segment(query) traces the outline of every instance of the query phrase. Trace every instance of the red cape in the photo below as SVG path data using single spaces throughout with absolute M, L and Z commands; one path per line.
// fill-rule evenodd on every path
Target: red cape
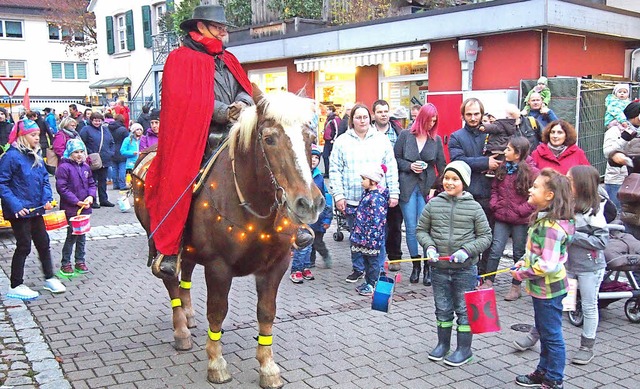
M 158 152 L 149 169 L 145 183 L 145 201 L 150 215 L 151 231 L 155 231 L 153 238 L 157 249 L 163 254 L 174 255 L 178 252 L 192 197 L 191 181 L 197 174 L 205 148 L 210 124 L 214 108 L 214 83 L 215 61 L 213 56 L 183 46 L 170 53 L 164 66 L 162 84 L 162 107 L 160 117 L 160 130 L 158 138 Z M 221 57 L 244 89 L 251 95 L 251 85 L 243 69 L 234 56 L 226 51 Z

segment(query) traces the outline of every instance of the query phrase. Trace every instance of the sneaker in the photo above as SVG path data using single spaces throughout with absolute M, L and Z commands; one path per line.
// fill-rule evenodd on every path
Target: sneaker
M 115 204 L 108 201 L 104 201 L 100 203 L 102 205 L 100 206 L 109 207 L 115 207 Z
M 74 274 L 74 270 L 71 264 L 64 264 L 66 265 L 62 265 L 60 271 L 63 275 L 68 276 L 70 276 Z
M 66 292 L 66 287 L 56 278 L 51 278 L 46 280 L 44 284 L 43 289 L 47 290 L 55 294 L 62 293 Z
M 356 288 L 356 290 L 360 295 L 365 296 L 372 296 L 374 291 L 373 287 L 367 283 L 365 282 Z
M 303 272 L 297 271 L 296 272 L 292 272 L 289 277 L 292 282 L 296 284 L 302 284 L 304 279 L 302 273 Z
M 346 282 L 350 283 L 354 283 L 358 281 L 360 279 L 364 278 L 364 272 L 358 271 L 359 270 L 355 270 L 346 278 Z
M 541 388 L 544 389 L 563 389 L 563 382 L 561 381 L 554 381 L 544 380 L 542 383 Z
M 22 300 L 31 300 L 36 299 L 39 295 L 38 291 L 34 291 L 25 285 L 21 284 L 14 288 L 10 289 L 7 293 L 6 297 L 11 298 L 16 298 Z
M 314 280 L 315 278 L 312 273 L 310 269 L 304 269 L 302 272 L 302 277 L 306 280 Z
M 520 375 L 516 377 L 516 384 L 520 386 L 527 387 L 540 387 L 543 383 L 545 372 L 537 370 L 532 373 L 525 375 Z
M 323 257 L 324 265 L 326 269 L 330 269 L 332 268 L 332 264 L 333 262 L 332 258 L 329 254 L 325 257 Z
M 83 263 L 76 263 L 75 266 L 75 270 L 79 273 L 83 274 L 88 272 L 89 270 L 86 264 L 82 262 Z

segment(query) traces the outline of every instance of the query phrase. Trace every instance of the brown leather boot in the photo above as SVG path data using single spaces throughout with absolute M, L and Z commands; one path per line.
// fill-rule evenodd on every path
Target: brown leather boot
M 512 284 L 510 289 L 508 293 L 504 298 L 505 301 L 514 301 L 520 298 L 521 296 L 521 289 L 520 285 L 516 285 Z

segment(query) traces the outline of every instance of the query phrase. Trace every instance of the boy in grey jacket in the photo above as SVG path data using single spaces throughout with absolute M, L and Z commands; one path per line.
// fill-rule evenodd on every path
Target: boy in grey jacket
M 443 183 L 444 191 L 428 202 L 419 220 L 416 232 L 418 243 L 426 249 L 427 257 L 432 264 L 432 281 L 436 311 L 438 343 L 434 350 L 429 354 L 428 358 L 435 361 L 444 360 L 445 364 L 452 366 L 461 366 L 472 358 L 471 346 L 472 338 L 464 297 L 465 292 L 474 290 L 476 286 L 477 268 L 480 253 L 489 248 L 492 238 L 489 224 L 482 208 L 465 189 L 470 185 L 471 169 L 465 162 L 457 160 L 448 164 L 443 173 Z M 454 311 L 457 316 L 457 348 L 454 353 L 445 358 L 450 346 L 450 338 L 453 325 Z M 442 254 L 447 260 L 438 260 Z

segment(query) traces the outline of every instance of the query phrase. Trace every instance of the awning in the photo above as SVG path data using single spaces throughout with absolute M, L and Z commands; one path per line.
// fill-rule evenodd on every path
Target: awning
M 131 85 L 131 80 L 126 77 L 121 78 L 116 78 L 100 80 L 94 83 L 89 86 L 90 89 L 101 89 L 111 87 L 115 87 L 126 86 Z
M 430 51 L 430 44 L 423 44 L 425 45 L 372 51 L 346 54 L 340 55 L 294 60 L 298 72 L 309 72 L 338 67 L 354 67 L 376 65 L 388 63 L 407 62 L 415 60 L 419 58 L 422 50 Z

